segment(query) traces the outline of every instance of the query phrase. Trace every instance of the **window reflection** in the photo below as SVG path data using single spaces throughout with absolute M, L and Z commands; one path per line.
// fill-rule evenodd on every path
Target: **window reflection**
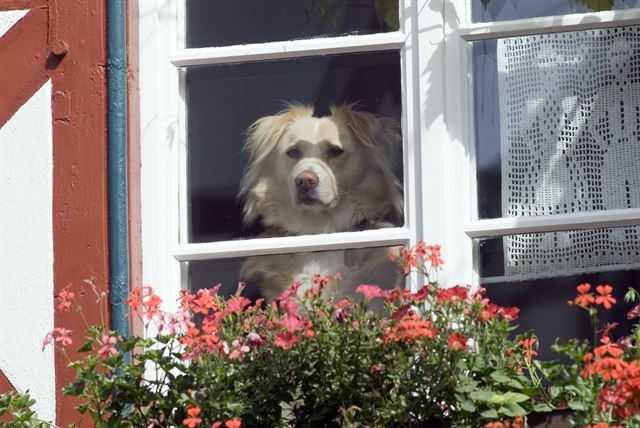
M 527 0 L 470 0 L 472 9 L 472 22 L 486 22 L 559 15 L 566 14 L 596 12 L 612 10 L 623 10 L 633 8 L 640 7 L 640 0 Z
M 247 284 L 243 294 L 253 299 L 263 297 L 272 301 L 296 281 L 300 284 L 301 292 L 313 287 L 312 282 L 314 275 L 331 276 L 339 275 L 339 279 L 333 279 L 325 291 L 325 297 L 333 297 L 337 299 L 356 296 L 355 290 L 359 284 L 375 284 L 384 289 L 397 288 L 403 286 L 403 277 L 400 264 L 390 260 L 389 256 L 398 250 L 394 247 L 356 249 L 336 251 L 313 252 L 204 261 L 188 262 L 188 287 L 192 292 L 202 288 L 210 288 L 217 284 L 222 284 L 220 291 L 221 295 L 228 296 L 236 292 L 239 280 Z
M 187 47 L 191 48 L 281 41 L 322 36 L 334 36 L 352 34 L 370 34 L 398 30 L 398 0 L 214 0 L 187 0 L 186 8 Z
M 587 282 L 594 287 L 599 284 L 611 284 L 614 288 L 613 296 L 618 300 L 611 310 L 599 312 L 603 325 L 610 322 L 620 323 L 614 333 L 614 337 L 619 338 L 629 334 L 632 322 L 628 321 L 626 315 L 633 305 L 624 302 L 623 298 L 629 286 L 640 290 L 640 270 L 620 271 L 591 274 L 584 274 L 567 277 L 517 282 L 508 282 L 485 285 L 487 289 L 487 295 L 493 303 L 503 306 L 516 306 L 520 308 L 519 318 L 516 322 L 518 327 L 512 334 L 517 335 L 533 329 L 538 337 L 540 345 L 539 356 L 543 359 L 556 359 L 561 357 L 552 351 L 551 347 L 557 337 L 566 340 L 574 337 L 585 340 L 593 340 L 593 331 L 586 311 L 574 307 L 568 307 L 567 302 L 576 298 L 576 285 Z
M 342 209 L 342 205 L 333 205 L 334 199 L 323 201 L 319 196 L 320 184 L 301 193 L 295 180 L 304 178 L 305 171 L 312 172 L 320 179 L 326 163 L 338 176 L 345 176 L 345 180 L 335 182 L 334 190 L 343 202 L 354 196 L 365 196 L 379 208 L 389 207 L 385 212 L 369 212 L 368 217 L 349 217 L 344 231 L 386 227 L 378 222 L 398 226 L 404 224 L 401 216 L 387 204 L 402 205 L 402 193 L 398 186 L 402 182 L 401 138 L 398 127 L 401 117 L 400 55 L 396 50 L 372 53 L 317 57 L 283 61 L 273 61 L 189 68 L 187 72 L 188 187 L 190 242 L 208 242 L 257 236 L 264 233 L 273 236 L 327 233 L 341 229 L 317 227 L 328 218 L 321 213 L 325 201 L 327 210 Z M 300 108 L 304 114 L 293 114 L 299 127 L 308 122 L 317 122 L 317 117 L 334 115 L 328 107 L 358 101 L 358 119 L 378 117 L 374 120 L 352 120 L 343 113 L 338 126 L 321 129 L 326 137 L 302 136 L 306 128 L 297 128 L 300 141 L 281 141 L 292 146 L 273 148 L 273 158 L 268 158 L 269 168 L 252 168 L 256 176 L 250 179 L 245 173 L 248 163 L 256 159 L 258 151 L 242 151 L 248 128 L 259 119 L 270 117 L 287 121 L 287 114 L 276 115 L 290 103 L 298 103 L 309 108 Z M 250 208 L 261 184 L 268 197 L 268 202 L 280 208 L 294 196 L 308 196 L 308 210 L 281 215 L 277 222 L 265 221 L 266 207 Z M 341 144 L 353 139 L 353 131 L 344 126 L 358 125 L 360 136 L 375 134 L 375 151 L 357 154 Z M 379 184 L 366 193 L 355 185 L 366 182 L 365 176 L 378 180 Z M 380 145 L 391 140 L 382 134 L 394 127 L 395 140 L 388 148 Z M 292 177 L 294 169 L 307 158 L 314 161 L 311 167 L 302 169 Z M 286 154 L 299 142 L 300 160 Z M 255 127 L 274 131 L 290 129 L 286 127 Z M 396 188 L 393 198 L 380 190 Z M 385 172 L 375 166 L 382 161 L 388 165 Z M 329 156 L 332 151 L 342 150 L 341 155 Z M 306 147 L 312 142 L 304 139 L 312 139 L 317 145 Z M 332 130 L 339 133 L 334 139 Z M 240 196 L 242 187 L 247 191 Z M 285 139 L 294 134 L 288 132 Z

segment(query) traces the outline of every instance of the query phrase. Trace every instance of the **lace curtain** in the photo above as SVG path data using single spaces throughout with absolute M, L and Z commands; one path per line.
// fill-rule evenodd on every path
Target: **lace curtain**
M 615 28 L 498 39 L 497 57 L 499 85 L 501 133 L 502 217 L 546 215 L 575 212 L 640 207 L 640 27 L 621 27 Z M 504 237 L 505 275 L 512 280 L 598 271 L 614 265 L 621 269 L 640 265 L 640 227 L 609 228 Z

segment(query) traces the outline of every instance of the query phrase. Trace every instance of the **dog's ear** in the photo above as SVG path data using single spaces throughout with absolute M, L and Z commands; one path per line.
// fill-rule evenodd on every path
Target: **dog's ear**
M 343 104 L 331 107 L 332 116 L 346 125 L 353 135 L 356 141 L 368 148 L 375 163 L 385 178 L 385 182 L 390 184 L 387 188 L 387 195 L 394 207 L 394 217 L 398 220 L 402 219 L 403 208 L 402 185 L 398 177 L 402 177 L 402 143 L 400 122 L 394 119 L 357 110 L 357 104 Z
M 391 118 L 380 116 L 370 113 L 359 111 L 356 103 L 352 104 L 344 104 L 331 107 L 332 116 L 342 121 L 351 131 L 358 142 L 376 150 L 387 156 L 390 161 L 395 161 L 400 152 L 401 144 L 400 122 Z
M 275 148 L 290 124 L 296 119 L 300 117 L 313 115 L 313 108 L 297 104 L 290 104 L 286 109 L 276 115 L 263 117 L 259 119 L 248 128 L 244 150 L 249 153 L 249 161 L 240 184 L 239 198 L 244 200 L 243 217 L 244 224 L 252 224 L 260 215 L 257 208 L 260 196 L 253 191 L 263 173 L 262 169 L 264 161 Z

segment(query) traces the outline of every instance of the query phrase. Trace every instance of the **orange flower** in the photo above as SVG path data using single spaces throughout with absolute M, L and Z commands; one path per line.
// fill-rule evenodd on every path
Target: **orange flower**
M 228 428 L 237 428 L 241 427 L 242 423 L 240 419 L 230 419 L 232 420 L 227 420 L 225 423 L 225 427 Z
M 604 336 L 601 340 L 602 345 L 594 349 L 594 354 L 599 358 L 603 358 L 607 354 L 614 358 L 618 358 L 624 351 L 616 344 L 611 342 L 610 338 L 608 336 Z
M 188 416 L 190 417 L 183 419 L 183 424 L 189 427 L 189 428 L 193 428 L 197 425 L 199 425 L 202 421 L 203 420 L 197 416 L 201 413 L 201 409 L 195 406 L 191 406 L 187 411 Z
M 586 308 L 591 304 L 595 302 L 595 298 L 589 291 L 592 286 L 588 283 L 584 283 L 577 286 L 577 290 L 580 294 L 574 299 L 573 303 L 584 308 Z
M 533 347 L 537 340 L 536 337 L 531 337 L 531 338 L 518 341 L 518 344 L 522 346 L 522 347 L 525 351 L 525 360 L 530 363 L 532 356 L 537 356 L 538 352 L 537 351 L 533 349 Z
M 613 287 L 609 285 L 598 285 L 596 288 L 596 292 L 600 295 L 595 298 L 595 304 L 601 304 L 607 309 L 611 309 L 612 305 L 616 303 L 616 299 L 611 296 L 611 292 L 613 291 Z

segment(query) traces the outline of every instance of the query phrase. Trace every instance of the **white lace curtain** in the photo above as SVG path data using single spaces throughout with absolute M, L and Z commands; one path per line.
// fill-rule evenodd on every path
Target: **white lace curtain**
M 640 207 L 640 26 L 508 38 L 498 40 L 497 56 L 499 79 L 502 167 L 502 217 L 546 215 L 575 212 Z M 640 265 L 640 227 L 614 228 L 512 236 L 504 237 L 505 275 L 514 280 L 595 271 L 616 266 L 621 269 Z

